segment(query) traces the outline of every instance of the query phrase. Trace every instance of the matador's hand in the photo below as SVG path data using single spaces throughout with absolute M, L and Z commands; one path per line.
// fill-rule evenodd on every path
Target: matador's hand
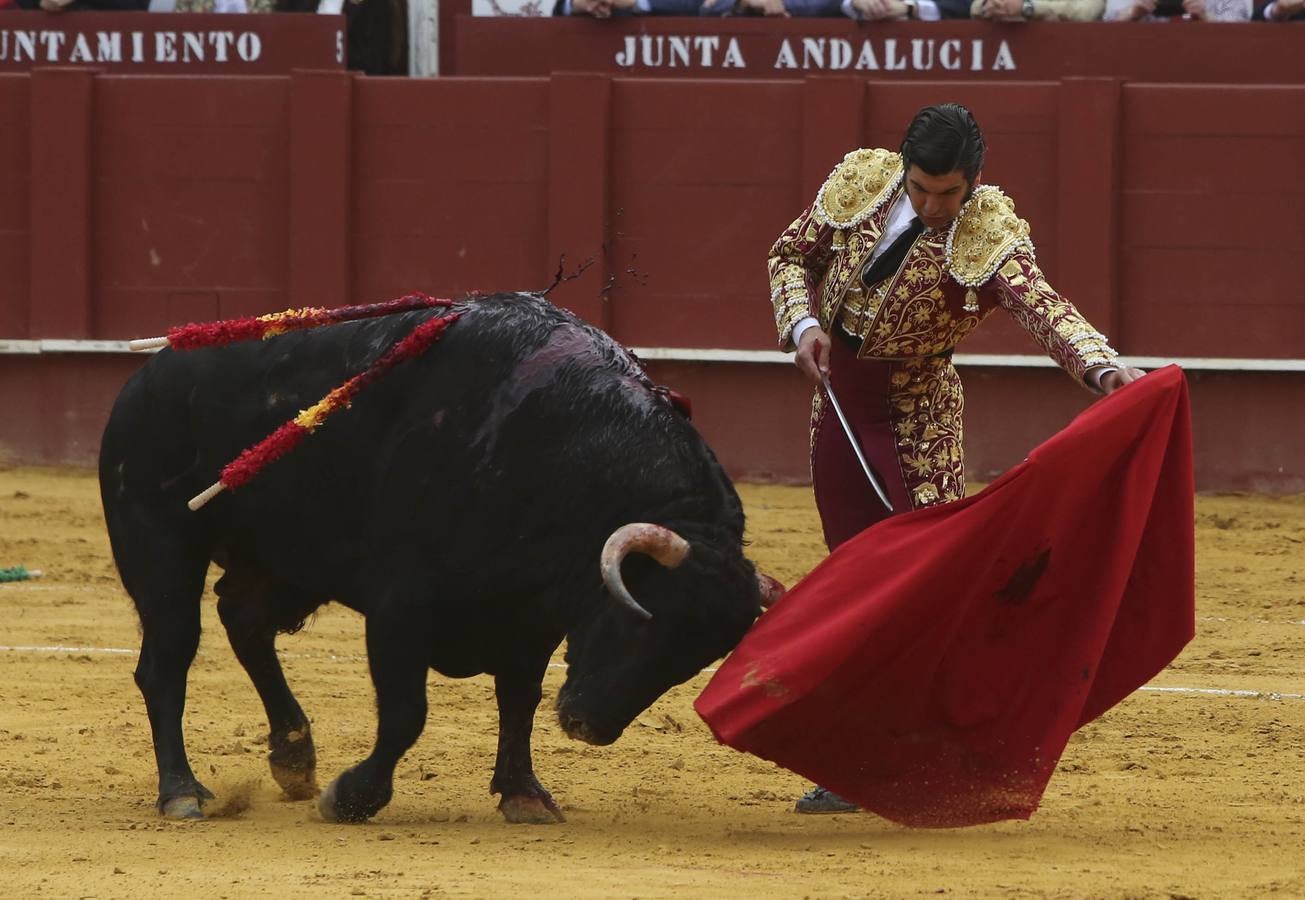
M 1109 394 L 1123 386 L 1144 376 L 1145 372 L 1139 368 L 1124 366 L 1102 376 L 1100 386 L 1104 394 Z
M 813 383 L 819 383 L 822 376 L 829 374 L 829 362 L 831 343 L 831 337 L 818 326 L 813 325 L 802 332 L 797 348 L 794 363 Z

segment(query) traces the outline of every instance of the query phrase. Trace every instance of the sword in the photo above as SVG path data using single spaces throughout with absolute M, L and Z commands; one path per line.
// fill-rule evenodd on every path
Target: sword
M 821 382 L 847 438 L 857 458 L 866 477 L 874 491 L 889 512 L 894 512 L 893 507 L 886 494 L 873 473 L 850 425 L 835 395 L 827 375 L 821 375 Z

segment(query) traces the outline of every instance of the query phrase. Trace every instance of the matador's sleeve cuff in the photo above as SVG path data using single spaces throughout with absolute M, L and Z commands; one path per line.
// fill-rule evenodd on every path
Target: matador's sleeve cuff
M 772 300 L 775 306 L 779 348 L 787 352 L 796 350 L 793 332 L 794 327 L 803 319 L 809 317 L 811 313 L 808 301 L 802 296 L 789 295 L 781 298 L 772 293 Z

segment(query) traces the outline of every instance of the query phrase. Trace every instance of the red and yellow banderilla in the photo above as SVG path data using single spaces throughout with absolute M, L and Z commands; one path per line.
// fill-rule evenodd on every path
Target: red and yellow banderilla
M 332 309 L 312 307 L 287 310 L 255 317 L 240 317 L 206 323 L 193 323 L 169 329 L 167 336 L 130 340 L 127 346 L 135 351 L 172 347 L 177 350 L 189 350 L 222 345 L 244 340 L 265 339 L 290 331 L 440 306 L 451 306 L 454 300 L 433 298 L 421 293 L 415 293 L 396 299 L 370 304 L 340 307 Z
M 461 314 L 456 312 L 442 317 L 425 321 L 394 345 L 366 370 L 330 392 L 320 401 L 281 426 L 264 440 L 246 450 L 224 468 L 219 480 L 189 501 L 187 505 L 192 511 L 197 510 L 223 490 L 236 488 L 250 481 L 267 465 L 288 453 L 335 412 L 350 405 L 354 396 L 364 387 L 378 379 L 383 373 L 396 364 L 424 353 Z
M 190 510 L 197 510 L 223 490 L 236 488 L 250 481 L 269 464 L 290 452 L 333 413 L 350 405 L 355 395 L 396 363 L 423 354 L 461 314 L 453 313 L 421 323 L 397 342 L 366 370 L 330 392 L 321 400 L 281 426 L 257 444 L 247 449 L 223 469 L 220 480 L 187 502 Z M 415 293 L 389 301 L 331 309 L 310 307 L 253 317 L 242 317 L 206 323 L 193 323 L 169 329 L 167 336 L 129 341 L 132 351 L 170 347 L 176 350 L 190 350 L 224 345 L 243 340 L 266 339 L 286 332 L 428 308 L 453 306 L 454 300 L 433 298 L 423 293 Z

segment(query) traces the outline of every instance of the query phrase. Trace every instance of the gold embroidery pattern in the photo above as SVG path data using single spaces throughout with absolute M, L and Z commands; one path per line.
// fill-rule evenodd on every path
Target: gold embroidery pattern
M 1050 286 L 1031 256 L 1021 251 L 1003 266 L 994 282 L 1001 304 L 1022 328 L 1028 331 L 1049 356 L 1080 383 L 1087 368 L 1098 365 L 1118 365 L 1118 355 L 1100 332 L 1096 331 L 1068 300 L 1060 295 Z
M 832 245 L 834 229 L 827 225 L 822 225 L 813 218 L 812 208 L 808 208 L 781 234 L 771 249 L 768 259 L 768 269 L 780 350 L 794 350 L 791 335 L 793 326 L 803 317 L 816 314 L 810 300 L 813 287 L 811 279 L 826 268 L 835 254 Z
M 885 297 L 873 320 L 862 355 L 866 358 L 892 359 L 935 355 L 950 349 L 978 325 L 988 312 L 954 313 L 948 304 L 949 294 L 959 289 L 947 279 L 940 237 L 925 234 L 909 254 L 899 277 L 886 286 L 892 291 Z
M 858 277 L 847 289 L 838 317 L 839 325 L 850 334 L 863 338 L 882 303 L 889 287 L 887 280 L 875 286 L 871 292 L 867 294 Z
M 809 443 L 809 459 L 813 482 L 815 477 L 815 457 L 816 437 L 826 410 L 823 390 L 817 386 L 813 394 L 810 420 Z
M 830 328 L 837 303 L 873 246 L 882 226 L 868 234 L 860 226 L 885 207 L 902 180 L 900 155 L 875 148 L 849 152 L 822 185 L 815 202 L 784 231 L 769 252 L 768 271 L 780 349 L 793 350 L 791 334 L 794 324 L 806 315 L 816 315 L 824 329 Z M 819 310 L 811 301 L 814 278 L 821 281 Z
M 962 444 L 963 394 L 959 377 L 948 358 L 934 357 L 908 360 L 897 365 L 891 375 L 888 399 L 902 476 L 914 509 L 964 497 L 965 486 Z
M 1032 258 L 1034 251 L 1027 222 L 1016 216 L 1013 202 L 996 186 L 985 185 L 978 187 L 961 209 L 948 232 L 945 247 L 946 264 L 953 278 L 964 287 L 977 288 L 989 281 L 997 271 L 1017 250 L 1022 249 Z
M 903 178 L 900 154 L 878 149 L 860 149 L 849 152 L 828 177 L 820 189 L 814 206 L 816 219 L 824 224 L 845 228 L 854 228 L 873 215 L 894 195 Z
M 862 220 L 858 229 L 849 231 L 839 230 L 834 233 L 844 236 L 844 251 L 835 254 L 821 280 L 819 318 L 823 329 L 829 331 L 842 304 L 848 302 L 858 302 L 864 306 L 865 297 L 850 297 L 859 284 L 860 274 L 882 233 L 891 204 L 884 204 L 869 218 Z

